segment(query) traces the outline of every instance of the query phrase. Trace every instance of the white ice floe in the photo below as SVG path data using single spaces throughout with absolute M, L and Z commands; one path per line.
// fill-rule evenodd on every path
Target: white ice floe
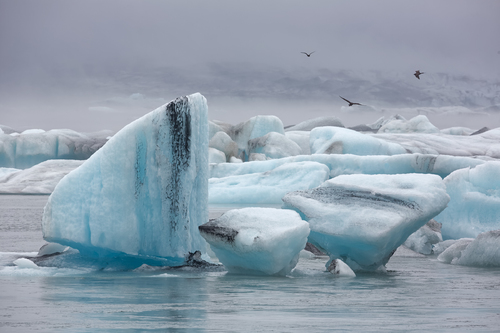
M 219 204 L 224 203 L 228 204 L 269 203 L 281 203 L 281 198 L 290 191 L 311 189 L 318 186 L 329 178 L 329 168 L 323 164 L 315 162 L 297 162 L 295 163 L 287 163 L 280 166 L 269 171 L 252 173 L 241 175 L 209 179 L 209 203 L 214 204 Z M 264 163 L 262 162 L 251 162 L 254 163 Z
M 491 161 L 477 166 L 473 168 L 466 168 L 458 170 L 452 173 L 444 179 L 448 193 L 451 199 L 446 209 L 435 218 L 437 221 L 442 223 L 442 233 L 443 239 L 455 239 L 467 237 L 476 237 L 479 233 L 492 230 L 500 229 L 500 162 L 495 162 Z
M 269 208 L 243 208 L 228 211 L 221 216 L 199 227 L 200 233 L 210 245 L 220 262 L 227 268 L 229 272 L 241 274 L 274 275 L 287 275 L 295 266 L 299 258 L 299 253 L 305 247 L 309 230 L 309 224 L 301 219 L 295 211 Z
M 475 239 L 467 238 L 460 239 L 456 241 L 438 256 L 438 260 L 445 263 L 468 266 L 485 267 L 500 267 L 500 230 L 494 230 L 479 234 Z
M 288 193 L 283 199 L 284 207 L 297 210 L 310 224 L 311 231 L 308 241 L 328 253 L 331 259 L 340 258 L 354 270 L 365 270 L 374 271 L 385 265 L 394 251 L 412 234 L 445 208 L 449 200 L 444 184 L 440 177 L 434 175 L 409 174 L 405 175 L 360 175 L 340 176 L 327 181 L 315 189 Z
M 48 131 L 38 130 L 28 130 L 16 135 L 0 134 L 0 167 L 5 167 L 23 169 L 29 168 L 44 161 L 52 159 L 64 159 L 85 160 L 106 143 L 106 138 L 109 134 L 108 132 L 104 133 L 84 134 L 67 129 L 49 130 Z
M 0 193 L 6 194 L 10 194 L 14 193 L 19 194 L 50 194 L 61 179 L 67 174 L 81 165 L 85 161 L 77 160 L 47 160 L 27 169 L 22 170 L 16 169 L 12 172 L 5 175 L 0 175 Z
M 325 116 L 323 117 L 319 117 L 307 120 L 295 125 L 286 128 L 285 130 L 286 132 L 295 131 L 310 131 L 317 127 L 329 126 L 344 127 L 341 121 L 337 117 L 333 116 Z
M 179 98 L 145 115 L 122 129 L 84 163 L 61 180 L 48 200 L 43 216 L 42 227 L 45 240 L 69 246 L 80 251 L 83 255 L 104 257 L 122 255 L 128 255 L 140 258 L 158 257 L 169 260 L 172 265 L 183 264 L 186 254 L 206 248 L 206 244 L 198 231 L 198 226 L 208 220 L 207 200 L 208 196 L 208 131 L 207 106 L 205 98 L 198 93 L 185 97 Z
M 409 120 L 401 119 L 394 119 L 386 123 L 380 127 L 377 133 L 440 133 L 439 129 L 430 122 L 428 118 L 424 115 L 419 115 Z
M 20 268 L 38 269 L 39 267 L 32 261 L 26 258 L 19 258 L 14 261 L 13 264 Z
M 329 272 L 337 276 L 350 277 L 355 277 L 356 275 L 352 269 L 340 259 L 331 259 L 326 265 Z
M 456 156 L 475 156 L 487 159 L 500 158 L 500 128 L 479 134 L 470 136 L 450 135 L 438 133 L 434 134 L 422 133 L 395 133 L 371 134 L 372 137 L 399 144 L 405 148 L 407 152 L 413 153 L 432 154 L 438 154 Z
M 405 149 L 397 143 L 389 142 L 352 130 L 338 127 L 319 127 L 312 130 L 310 134 L 310 148 L 312 154 L 342 154 L 365 155 L 394 155 L 408 153 Z

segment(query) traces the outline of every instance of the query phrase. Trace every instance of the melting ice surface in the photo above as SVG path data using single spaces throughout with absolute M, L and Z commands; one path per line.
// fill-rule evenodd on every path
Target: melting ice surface
M 42 226 L 46 241 L 67 245 L 90 257 L 113 257 L 127 255 L 147 259 L 162 259 L 164 264 L 178 265 L 183 263 L 187 253 L 205 249 L 205 243 L 197 228 L 208 219 L 207 207 L 208 153 L 208 125 L 206 99 L 198 93 L 185 97 L 176 99 L 128 125 L 115 135 L 103 147 L 84 163 L 60 181 L 49 199 L 44 212 Z

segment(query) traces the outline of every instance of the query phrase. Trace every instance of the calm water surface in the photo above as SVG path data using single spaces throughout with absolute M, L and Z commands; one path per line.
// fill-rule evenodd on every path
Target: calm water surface
M 418 258 L 393 257 L 388 265 L 388 274 L 361 274 L 354 278 L 337 278 L 325 271 L 326 257 L 302 258 L 290 277 L 259 277 L 230 275 L 221 270 L 179 269 L 142 270 L 127 272 L 101 272 L 56 268 L 20 269 L 11 265 L 16 258 L 36 251 L 43 244 L 40 221 L 47 196 L 20 196 L 0 195 L 0 332 L 262 332 L 401 331 L 498 332 L 500 328 L 500 270 L 449 265 L 440 263 L 434 257 Z M 211 216 L 215 216 L 224 211 L 225 207 L 212 207 Z

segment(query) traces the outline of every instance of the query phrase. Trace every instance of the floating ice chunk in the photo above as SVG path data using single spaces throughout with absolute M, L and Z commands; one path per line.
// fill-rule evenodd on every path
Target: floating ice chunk
M 293 141 L 287 138 L 285 135 L 274 132 L 271 132 L 261 137 L 257 138 L 248 141 L 248 154 L 257 153 L 263 154 L 267 157 L 273 159 L 277 159 L 292 156 L 301 155 L 301 148 Z
M 296 209 L 310 224 L 311 232 L 309 236 L 309 242 L 328 253 L 332 259 L 340 258 L 354 270 L 365 270 L 374 271 L 385 265 L 394 251 L 414 232 L 445 208 L 449 200 L 444 184 L 440 177 L 434 175 L 408 174 L 406 175 L 361 175 L 339 176 L 324 183 L 315 189 L 288 193 L 283 199 L 285 208 Z
M 432 220 L 409 236 L 407 240 L 402 244 L 410 249 L 419 253 L 424 254 L 431 254 L 433 249 L 433 245 L 442 242 L 441 228 L 441 224 L 435 221 L 436 220 Z
M 284 130 L 287 132 L 294 131 L 310 131 L 314 128 L 319 127 L 326 126 L 345 127 L 342 123 L 337 117 L 333 116 L 323 116 L 325 117 L 320 117 L 307 120 L 300 123 L 296 125 L 288 127 Z
M 242 163 L 244 162 L 240 159 L 236 157 L 232 156 L 231 155 L 229 162 L 232 163 Z
M 13 264 L 20 268 L 25 268 L 38 269 L 39 267 L 32 261 L 26 258 L 19 258 L 14 261 Z
M 262 173 L 255 173 L 238 176 L 232 176 L 220 178 L 213 178 L 209 179 L 209 203 L 215 203 L 219 204 L 224 203 L 238 204 L 247 203 L 281 203 L 281 198 L 288 192 L 298 190 L 303 190 L 313 188 L 319 185 L 329 178 L 329 169 L 323 164 L 312 162 L 299 162 L 295 163 L 288 163 L 278 167 L 270 171 Z
M 415 173 L 429 173 L 436 174 L 444 178 L 454 171 L 463 168 L 476 166 L 486 162 L 478 159 L 466 157 L 459 157 L 440 155 L 405 154 L 390 156 L 369 156 L 316 154 L 314 155 L 302 155 L 260 162 L 250 162 L 237 165 L 231 164 L 215 164 L 210 166 L 210 177 L 214 178 L 270 171 L 279 166 L 289 163 L 308 161 L 312 161 L 324 164 L 330 169 L 330 178 L 345 174 L 392 174 Z
M 208 159 L 209 163 L 225 163 L 226 161 L 226 155 L 221 151 L 217 149 L 213 148 L 209 148 L 209 157 Z
M 397 114 L 387 117 L 384 116 L 378 119 L 375 123 L 366 125 L 371 129 L 377 131 L 383 126 L 386 124 L 395 120 L 406 121 L 406 119 L 402 116 L 398 114 Z
M 88 257 L 135 256 L 136 262 L 145 258 L 159 258 L 173 265 L 183 264 L 187 253 L 206 248 L 206 244 L 196 228 L 208 219 L 207 202 L 208 192 L 208 125 L 206 100 L 201 94 L 194 94 L 186 97 L 179 98 L 155 110 L 126 126 L 109 140 L 103 147 L 80 166 L 61 180 L 50 197 L 44 211 L 42 225 L 44 240 L 70 246 Z
M 38 253 L 38 256 L 52 255 L 53 254 L 61 253 L 70 248 L 68 247 L 60 244 L 54 243 L 45 243 L 40 249 Z
M 424 115 L 419 115 L 409 120 L 395 119 L 387 123 L 380 127 L 377 133 L 412 133 L 416 132 L 421 133 L 440 133 L 439 129 L 430 122 L 428 118 Z
M 25 169 L 47 160 L 52 159 L 66 159 L 85 160 L 101 147 L 107 140 L 101 135 L 88 135 L 69 130 L 60 129 L 48 131 L 38 130 L 28 130 L 16 136 L 4 134 L 0 134 L 0 167 L 12 167 L 21 169 Z
M 450 264 L 451 263 L 455 264 L 457 260 L 461 257 L 463 249 L 464 250 L 474 239 L 472 238 L 461 238 L 453 243 L 453 244 L 446 248 L 437 258 L 439 261 Z
M 382 140 L 348 129 L 336 127 L 319 127 L 312 130 L 310 134 L 310 148 L 312 154 L 342 154 L 365 155 L 388 155 L 405 154 L 406 150 L 398 144 Z
M 284 135 L 284 131 L 283 124 L 279 118 L 275 116 L 255 116 L 244 122 L 234 126 L 233 130 L 234 134 L 233 140 L 237 143 L 240 150 L 245 152 L 248 156 L 248 141 L 255 138 L 261 137 L 271 132 L 279 133 Z
M 294 211 L 269 208 L 244 208 L 228 211 L 220 217 L 209 222 L 199 227 L 200 233 L 210 245 L 220 261 L 231 273 L 266 275 L 286 275 L 296 266 L 300 251 L 305 247 L 310 226 Z
M 469 128 L 463 127 L 452 127 L 450 128 L 443 129 L 440 131 L 442 134 L 453 135 L 468 136 L 475 132 L 476 131 Z
M 333 274 L 338 276 L 351 277 L 355 277 L 356 275 L 352 269 L 340 259 L 334 259 L 329 261 L 326 265 L 327 266 L 327 270 Z
M 371 136 L 391 142 L 401 144 L 409 153 L 436 154 L 441 154 L 455 156 L 476 156 L 486 158 L 500 158 L 500 129 L 496 129 L 481 134 L 469 136 L 448 135 L 439 133 L 430 134 L 426 133 L 393 133 L 371 134 Z
M 233 156 L 237 156 L 238 152 L 238 148 L 237 144 L 233 141 L 229 135 L 224 132 L 220 131 L 221 132 L 217 132 L 210 140 L 209 143 L 209 147 L 217 149 L 225 154 L 225 156 L 229 157 Z
M 285 131 L 285 136 L 289 139 L 295 142 L 301 149 L 301 154 L 304 155 L 309 155 L 311 154 L 310 147 L 310 132 L 308 131 L 287 131 L 286 133 Z
M 480 234 L 461 252 L 461 256 L 454 262 L 452 259 L 452 262 L 460 265 L 470 266 L 493 267 L 500 267 L 500 230 L 496 230 L 485 232 Z
M 249 157 L 249 162 L 256 161 L 264 161 L 268 160 L 268 159 L 265 154 L 259 153 L 251 153 Z
M 432 248 L 432 252 L 433 254 L 438 255 L 445 251 L 445 250 L 456 242 L 458 241 L 456 240 L 451 239 L 447 240 L 434 244 Z
M 425 258 L 425 255 L 422 254 L 414 251 L 410 249 L 404 245 L 402 245 L 397 248 L 397 249 L 391 257 L 391 258 L 396 257 L 418 258 Z
M 77 160 L 47 160 L 27 169 L 21 170 L 2 176 L 0 174 L 0 193 L 36 194 L 50 194 L 61 179 L 67 174 L 82 164 L 85 161 Z
M 476 237 L 479 233 L 491 230 L 500 229 L 500 162 L 487 162 L 471 169 L 469 168 L 458 170 L 452 173 L 444 179 L 448 193 L 451 199 L 448 207 L 435 218 L 437 221 L 442 223 L 442 233 L 443 239 L 456 239 L 466 237 Z

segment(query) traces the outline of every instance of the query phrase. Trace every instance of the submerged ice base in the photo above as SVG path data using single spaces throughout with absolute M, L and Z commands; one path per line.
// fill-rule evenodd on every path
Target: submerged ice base
M 85 255 L 102 257 L 126 255 L 141 258 L 168 258 L 173 265 L 181 264 L 189 252 L 205 249 L 205 243 L 196 228 L 208 220 L 208 115 L 206 100 L 200 93 L 179 98 L 153 111 L 123 128 L 98 151 L 84 163 L 61 180 L 50 197 L 44 211 L 42 227 L 45 240 L 73 247 Z

